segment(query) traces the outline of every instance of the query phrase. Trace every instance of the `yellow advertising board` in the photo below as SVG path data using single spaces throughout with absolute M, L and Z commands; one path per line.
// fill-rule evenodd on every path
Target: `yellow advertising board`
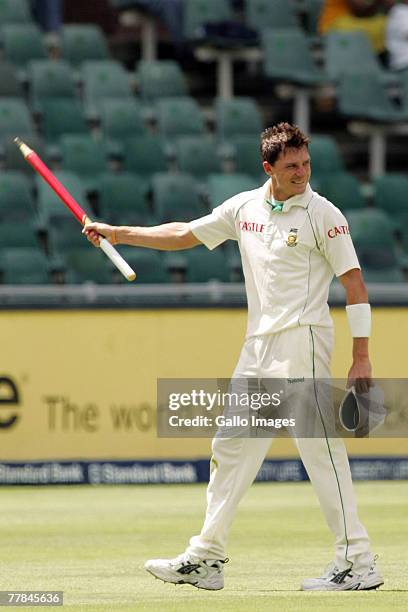
M 1 357 L 0 366 L 0 461 L 9 462 L 64 460 L 145 460 L 207 458 L 210 453 L 210 439 L 163 439 L 156 436 L 156 378 L 226 378 L 231 375 L 239 354 L 245 331 L 246 313 L 243 309 L 219 309 L 169 310 L 143 310 L 1 311 L 0 316 Z M 408 343 L 408 308 L 376 308 L 373 315 L 374 333 L 370 344 L 375 376 L 386 378 L 408 378 L 407 360 L 401 358 Z M 351 342 L 344 309 L 333 309 L 336 331 L 336 345 L 333 363 L 333 376 L 344 379 L 350 366 Z M 377 438 L 369 440 L 348 440 L 349 449 L 352 455 L 408 455 L 406 440 L 395 438 L 391 440 Z M 270 453 L 270 457 L 296 457 L 296 452 L 290 440 L 281 439 L 275 442 Z

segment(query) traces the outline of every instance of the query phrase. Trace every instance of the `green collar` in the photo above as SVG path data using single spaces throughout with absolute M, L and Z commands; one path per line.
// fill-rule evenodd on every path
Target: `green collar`
M 274 200 L 272 201 L 268 199 L 266 199 L 266 202 L 271 206 L 272 212 L 282 212 L 284 202 L 279 202 Z

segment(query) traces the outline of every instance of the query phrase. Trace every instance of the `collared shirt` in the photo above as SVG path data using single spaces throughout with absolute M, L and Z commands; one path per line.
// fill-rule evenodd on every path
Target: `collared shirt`
M 269 189 L 269 179 L 261 188 L 241 193 L 227 200 L 208 215 L 190 222 L 191 231 L 208 249 L 213 249 L 228 239 L 236 240 L 240 248 L 248 302 L 248 316 L 247 337 L 280 332 L 285 329 L 301 325 L 316 325 L 331 327 L 332 323 L 327 302 L 330 283 L 334 275 L 339 276 L 351 269 L 360 267 L 349 232 L 347 221 L 338 208 L 307 186 L 303 194 L 294 196 L 284 202 L 282 212 L 273 212 L 266 200 Z

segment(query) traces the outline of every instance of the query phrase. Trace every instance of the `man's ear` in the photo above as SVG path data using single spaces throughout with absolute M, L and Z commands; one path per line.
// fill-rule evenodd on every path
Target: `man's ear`
M 264 170 L 267 175 L 271 176 L 272 172 L 272 167 L 270 163 L 266 161 L 264 161 L 262 162 L 263 168 Z

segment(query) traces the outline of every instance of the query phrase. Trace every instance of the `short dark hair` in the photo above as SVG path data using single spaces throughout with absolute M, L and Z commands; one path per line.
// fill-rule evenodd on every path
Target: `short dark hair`
M 309 144 L 310 140 L 296 125 L 292 125 L 286 122 L 282 122 L 274 126 L 267 128 L 261 133 L 261 153 L 262 161 L 266 161 L 272 165 L 275 163 L 281 153 L 285 152 L 289 148 L 300 149 Z

